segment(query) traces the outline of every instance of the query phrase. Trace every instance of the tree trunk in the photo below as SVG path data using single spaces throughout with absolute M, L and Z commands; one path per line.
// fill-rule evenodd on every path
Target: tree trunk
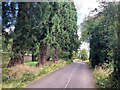
M 32 61 L 36 61 L 36 57 L 35 56 L 34 51 L 32 51 Z
M 57 65 L 58 61 L 58 48 L 55 48 L 54 57 L 54 63 L 56 63 Z
M 42 43 L 40 46 L 39 52 L 38 63 L 36 65 L 38 68 L 40 65 L 44 65 L 45 61 L 45 58 L 47 50 L 47 44 L 45 43 L 46 44 Z
M 23 64 L 24 62 L 24 56 L 23 56 L 19 58 L 12 58 L 12 56 L 7 66 L 7 68 L 9 68 L 13 66 L 15 66 L 19 64 Z
M 69 59 L 72 59 L 72 51 L 68 51 L 70 52 L 69 57 Z
M 10 58 L 9 62 L 6 67 L 9 68 L 13 66 L 16 66 L 18 64 L 23 64 L 24 62 L 24 55 L 25 53 L 21 51 L 21 52 L 18 50 L 16 49 L 17 43 L 16 45 L 16 40 L 13 40 L 12 50 L 14 53 L 14 55 Z M 17 58 L 14 56 L 19 53 L 19 51 L 21 54 L 22 55 Z

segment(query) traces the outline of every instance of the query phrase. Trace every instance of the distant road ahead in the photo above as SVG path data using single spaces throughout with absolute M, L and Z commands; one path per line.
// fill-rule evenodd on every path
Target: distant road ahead
M 95 81 L 93 79 L 92 73 L 88 65 L 82 62 L 73 62 L 73 64 L 69 65 L 58 70 L 38 80 L 33 82 L 34 83 L 29 84 L 26 88 L 95 88 Z

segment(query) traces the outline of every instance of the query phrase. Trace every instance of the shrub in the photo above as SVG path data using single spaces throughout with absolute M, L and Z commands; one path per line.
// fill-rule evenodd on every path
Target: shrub
M 70 54 L 70 53 L 65 51 L 61 51 L 59 55 L 59 58 L 66 59 L 68 59 Z
M 86 49 L 82 49 L 80 52 L 80 59 L 82 59 L 84 61 L 88 59 L 88 57 Z
M 72 62 L 72 60 L 67 60 L 66 64 L 71 64 Z
M 110 78 L 111 78 L 111 73 L 112 75 L 113 69 L 111 68 L 106 68 L 106 65 L 102 65 L 104 66 L 99 67 L 101 66 L 95 68 L 93 71 L 93 73 L 96 83 L 99 88 L 111 88 L 112 84 L 111 86 L 111 82 L 112 82 Z

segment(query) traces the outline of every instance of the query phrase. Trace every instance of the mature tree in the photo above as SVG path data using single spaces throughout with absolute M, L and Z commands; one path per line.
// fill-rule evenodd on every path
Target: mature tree
M 61 13 L 63 17 L 64 22 L 62 23 L 64 24 L 63 29 L 64 33 L 63 31 L 63 39 L 61 40 L 63 40 L 61 44 L 61 47 L 63 51 L 65 51 L 69 52 L 69 57 L 71 60 L 72 54 L 73 51 L 77 51 L 78 47 L 79 49 L 79 43 L 80 45 L 79 41 L 81 40 L 78 39 L 77 30 L 77 14 L 74 3 L 70 2 L 71 3 L 64 3 L 63 6 L 64 10 L 61 11 Z
M 36 59 L 35 58 L 34 56 L 35 52 L 37 52 L 39 46 L 39 51 L 38 62 L 36 66 L 40 66 L 41 63 L 42 65 L 46 62 L 45 61 L 47 50 L 47 48 L 50 47 L 54 48 L 54 61 L 58 61 L 58 54 L 59 49 L 61 49 L 70 53 L 69 56 L 70 59 L 72 56 L 72 52 L 77 50 L 79 46 L 79 42 L 77 32 L 77 15 L 74 3 L 69 2 L 45 2 L 35 3 L 37 2 L 31 3 L 25 3 L 21 2 L 17 3 L 3 3 L 3 14 L 7 15 L 3 17 L 3 29 L 11 27 L 12 24 L 9 23 L 16 22 L 12 25 L 16 26 L 14 31 L 10 31 L 10 33 L 3 32 L 5 39 L 10 40 L 9 37 L 11 38 L 11 59 L 9 62 L 8 67 L 14 66 L 14 65 L 23 63 L 23 57 L 28 50 L 28 52 L 31 51 L 32 53 L 32 60 Z M 9 12 L 8 14 L 8 11 L 11 11 L 12 15 L 12 19 L 8 16 L 11 16 Z
M 105 3 L 107 2 L 102 2 L 101 6 L 102 8 L 100 12 L 94 16 L 92 17 L 90 17 L 84 22 L 83 27 L 83 33 L 86 32 L 89 34 L 83 34 L 89 37 L 86 37 L 89 39 L 90 45 L 90 58 L 91 64 L 93 68 L 97 65 L 101 65 L 105 63 L 106 63 L 114 62 L 114 66 L 113 64 L 114 69 L 113 76 L 116 80 L 120 80 L 120 66 L 120 53 L 119 55 L 120 47 L 119 49 L 120 45 L 119 40 L 120 36 L 120 32 L 119 28 L 120 28 L 119 22 L 120 24 L 119 17 L 119 11 L 120 7 L 119 6 L 119 2 L 113 2 Z
M 36 10 L 35 10 L 34 10 L 36 14 L 35 13 L 36 17 L 36 20 L 35 18 L 36 22 L 40 23 L 38 25 L 38 26 L 36 35 L 35 35 L 37 39 L 37 41 L 39 44 L 39 58 L 38 62 L 36 66 L 39 66 L 41 63 L 43 65 L 45 62 L 45 58 L 47 50 L 47 49 L 49 42 L 50 38 L 49 34 L 50 36 L 49 31 L 49 19 L 50 15 L 51 11 L 50 13 L 51 8 L 50 7 L 49 2 L 39 2 L 41 3 L 36 3 L 37 7 L 36 9 L 37 9 L 37 13 Z
M 58 7 L 58 8 L 53 18 L 52 19 L 53 25 L 52 27 L 53 39 L 55 51 L 55 59 L 54 61 L 58 59 L 58 47 L 61 47 L 59 48 L 66 52 L 69 52 L 69 57 L 71 60 L 72 54 L 72 52 L 77 50 L 79 46 L 79 42 L 77 32 L 77 17 L 76 17 L 77 15 L 75 7 L 73 3 L 71 2 L 67 3 L 65 2 L 63 3 L 56 3 L 56 7 Z

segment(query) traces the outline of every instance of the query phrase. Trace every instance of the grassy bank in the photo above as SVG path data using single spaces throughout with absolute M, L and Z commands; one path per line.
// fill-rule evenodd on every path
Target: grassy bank
M 113 67 L 112 67 L 108 65 L 104 65 L 100 67 L 96 67 L 93 71 L 93 75 L 96 82 L 98 88 L 120 88 L 120 81 L 116 80 L 113 81 L 112 76 L 113 71 Z M 107 66 L 107 67 L 106 68 L 106 66 Z
M 44 76 L 45 75 L 46 75 L 58 69 L 59 69 L 59 68 L 71 63 L 70 61 L 59 60 L 59 63 L 57 64 L 52 63 L 54 62 L 49 62 L 44 65 L 45 66 L 38 67 L 30 66 L 31 65 L 31 62 L 30 63 L 28 61 L 27 63 L 23 65 L 19 65 L 11 68 L 4 68 L 3 71 L 3 75 L 2 79 L 3 79 L 2 87 L 5 88 L 19 88 L 24 87 L 29 83 L 34 80 L 38 79 Z M 32 63 L 32 66 L 34 63 L 36 62 Z M 30 65 L 27 65 L 29 64 L 30 64 Z
M 25 62 L 25 65 L 35 66 L 37 63 L 37 61 L 27 61 L 29 62 Z

